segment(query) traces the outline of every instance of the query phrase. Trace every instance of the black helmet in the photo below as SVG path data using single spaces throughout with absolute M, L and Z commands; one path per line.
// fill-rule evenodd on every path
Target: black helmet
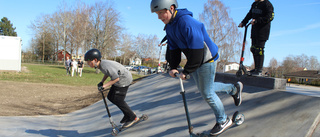
M 97 49 L 91 49 L 86 52 L 84 57 L 85 61 L 89 61 L 90 59 L 90 61 L 95 59 L 96 57 L 97 60 L 101 60 L 101 54 L 99 50 Z
M 151 12 L 153 13 L 158 11 L 161 10 L 165 9 L 170 10 L 170 8 L 173 4 L 175 7 L 176 8 L 178 8 L 178 5 L 177 0 L 152 0 L 151 3 L 150 8 L 151 6 Z

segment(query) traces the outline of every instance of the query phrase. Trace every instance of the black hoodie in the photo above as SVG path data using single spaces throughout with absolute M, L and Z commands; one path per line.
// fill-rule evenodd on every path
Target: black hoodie
M 273 6 L 269 0 L 265 0 L 263 1 L 257 1 L 253 3 L 250 10 L 245 17 L 242 22 L 243 25 L 247 24 L 250 19 L 254 19 L 256 20 L 254 25 L 252 25 L 251 34 L 251 38 L 254 39 L 264 40 L 268 40 L 270 32 L 271 22 L 273 20 L 274 16 L 274 10 Z

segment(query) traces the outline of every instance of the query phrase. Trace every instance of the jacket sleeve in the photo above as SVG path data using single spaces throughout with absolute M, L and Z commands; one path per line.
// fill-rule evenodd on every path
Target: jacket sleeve
M 170 58 L 169 63 L 171 71 L 173 69 L 177 69 L 177 68 L 181 61 L 181 50 L 179 49 L 175 49 L 173 50 L 169 50 Z
M 167 37 L 167 44 L 168 48 L 167 46 L 168 50 L 167 50 L 168 52 L 166 53 L 170 55 L 165 55 L 169 57 L 169 60 L 167 60 L 169 63 L 171 71 L 173 69 L 177 69 L 178 65 L 180 64 L 181 58 L 181 51 L 178 47 L 177 45 L 171 38 Z
M 184 74 L 188 74 L 193 72 L 198 68 L 200 67 L 203 61 L 203 59 L 204 49 L 188 49 L 184 51 L 184 55 L 185 54 L 187 58 L 187 62 L 184 68 L 183 72 Z
M 252 19 L 252 4 L 251 7 L 245 18 L 243 19 L 241 23 L 244 25 L 245 25 L 250 21 L 248 20 Z

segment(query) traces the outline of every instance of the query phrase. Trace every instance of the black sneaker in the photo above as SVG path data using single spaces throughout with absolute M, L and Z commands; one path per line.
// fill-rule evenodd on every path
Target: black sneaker
M 254 76 L 262 76 L 262 71 L 257 71 L 259 70 L 252 72 L 251 75 Z
M 251 74 L 257 70 L 255 69 L 251 69 L 253 70 L 248 71 L 248 75 L 253 75 Z
M 128 121 L 128 119 L 125 115 L 120 122 L 120 123 L 124 123 Z
M 230 127 L 231 127 L 232 123 L 232 119 L 231 121 L 227 116 L 227 120 L 223 123 L 216 123 L 216 124 L 211 131 L 210 134 L 211 135 L 213 136 L 221 134 L 221 133 Z
M 239 80 L 239 82 L 237 82 L 237 84 L 235 84 L 236 89 L 237 87 L 237 91 L 235 95 L 232 95 L 232 96 L 234 100 L 235 105 L 237 106 L 241 105 L 242 101 L 242 95 L 243 85 Z
M 139 121 L 139 117 L 136 117 L 134 120 L 125 122 L 125 124 L 121 127 L 123 128 L 127 128 L 131 126 L 135 123 Z

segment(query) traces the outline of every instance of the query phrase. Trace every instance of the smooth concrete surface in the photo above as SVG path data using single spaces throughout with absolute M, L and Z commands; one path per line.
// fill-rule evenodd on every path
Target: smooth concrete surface
M 245 115 L 245 122 L 241 125 L 237 127 L 233 127 L 223 133 L 220 137 L 319 137 L 320 135 L 320 98 L 313 96 L 297 94 L 299 89 L 294 92 L 288 91 L 297 89 L 292 86 L 286 90 L 274 90 L 244 85 L 243 94 L 243 101 L 240 107 L 235 106 L 231 96 L 221 93 L 218 94 L 223 102 L 226 112 L 230 118 L 235 111 L 239 111 Z M 169 77 L 168 74 L 154 74 L 130 86 L 126 100 L 131 107 L 138 115 L 145 114 L 149 114 L 149 119 L 125 131 L 117 136 L 121 137 L 187 137 L 189 136 L 186 118 L 180 90 L 179 79 Z M 90 106 L 75 112 L 64 115 L 56 116 L 47 116 L 17 117 L 13 116 L 7 117 L 0 117 L 0 136 L 3 137 L 111 137 L 111 126 L 102 100 Z M 215 124 L 215 117 L 213 112 L 200 96 L 192 79 L 184 82 L 191 120 L 195 133 L 209 132 Z M 123 116 L 120 110 L 108 101 L 113 120 L 118 124 Z M 314 91 L 318 94 L 318 89 L 307 89 L 311 92 Z

